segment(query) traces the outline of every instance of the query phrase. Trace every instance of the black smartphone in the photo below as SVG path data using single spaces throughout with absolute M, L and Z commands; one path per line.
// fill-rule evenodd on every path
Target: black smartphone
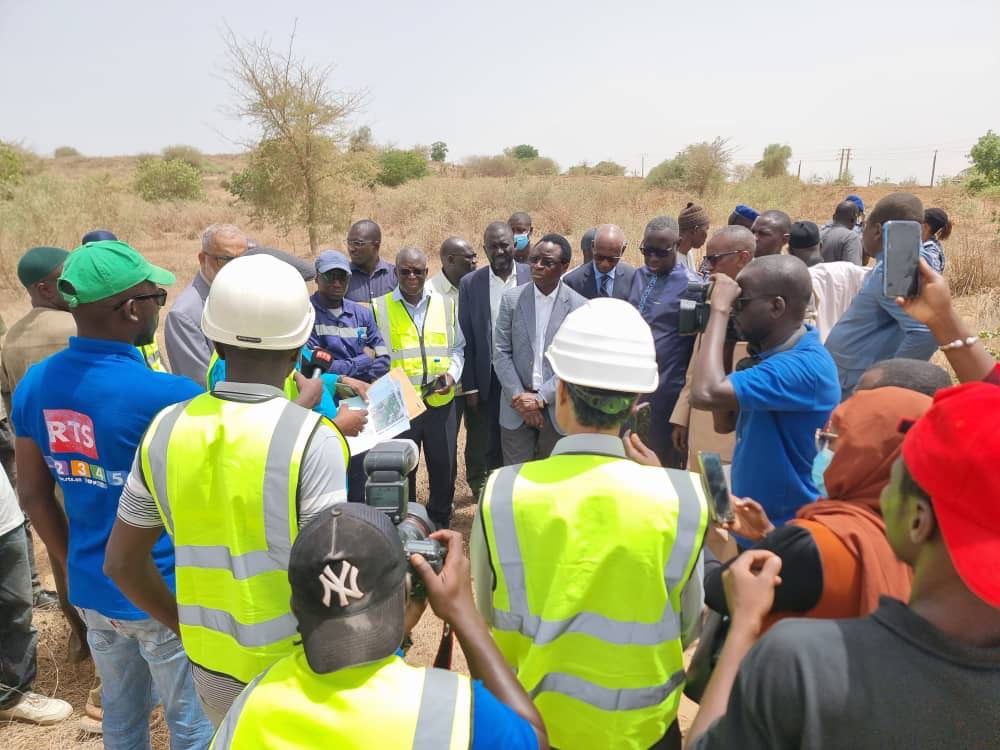
M 712 519 L 718 523 L 725 523 L 732 522 L 735 518 L 731 505 L 729 487 L 724 473 L 720 453 L 698 451 L 698 460 L 704 491 L 709 504 L 709 509 Z
M 922 228 L 920 223 L 912 221 L 887 221 L 882 226 L 883 256 L 884 275 L 883 280 L 883 295 L 890 298 L 902 297 L 907 298 L 916 297 L 919 289 L 919 263 L 922 240 Z
M 637 435 L 644 444 L 649 445 L 649 437 L 651 426 L 651 404 L 647 402 L 638 405 L 626 421 L 624 426 L 624 430 Z

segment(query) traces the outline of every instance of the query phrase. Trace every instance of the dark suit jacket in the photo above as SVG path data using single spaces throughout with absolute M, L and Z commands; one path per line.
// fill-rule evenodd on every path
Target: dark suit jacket
M 595 270 L 592 263 L 586 263 L 567 273 L 561 281 L 578 293 L 588 299 L 598 298 L 598 293 Z M 617 266 L 613 287 L 612 298 L 627 300 L 635 271 L 633 267 L 621 260 Z
M 481 403 L 488 399 L 492 377 L 493 333 L 491 321 L 489 280 L 490 268 L 486 266 L 464 276 L 460 282 L 458 310 L 459 323 L 466 341 L 464 367 L 462 377 L 462 387 L 464 391 L 479 390 Z M 515 272 L 518 286 L 531 282 L 530 268 L 525 264 L 515 263 Z

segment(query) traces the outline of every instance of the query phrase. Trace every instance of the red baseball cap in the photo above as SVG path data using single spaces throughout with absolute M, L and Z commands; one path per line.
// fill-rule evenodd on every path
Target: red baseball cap
M 945 543 L 958 574 L 971 591 L 993 607 L 1000 608 L 1000 519 L 1000 435 L 1000 387 L 984 383 L 970 383 L 938 391 L 931 409 L 913 425 L 904 438 L 902 453 L 907 470 L 916 482 L 932 499 L 935 515 Z

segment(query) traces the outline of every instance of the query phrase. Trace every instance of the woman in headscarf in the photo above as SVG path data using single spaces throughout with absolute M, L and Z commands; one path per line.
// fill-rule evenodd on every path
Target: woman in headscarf
M 906 601 L 911 590 L 911 569 L 896 558 L 886 538 L 879 497 L 889 480 L 891 467 L 900 454 L 905 424 L 920 417 L 933 403 L 929 396 L 900 388 L 888 387 L 856 393 L 834 411 L 827 427 L 817 433 L 817 473 L 825 480 L 825 497 L 803 507 L 788 524 L 773 530 L 757 503 L 739 500 L 733 504 L 738 518 L 733 530 L 745 537 L 761 536 L 753 548 L 770 550 L 782 557 L 781 584 L 777 587 L 769 625 L 782 617 L 851 618 L 864 616 L 875 610 L 882 595 Z M 720 576 L 726 566 L 720 566 L 705 577 L 706 603 L 718 612 L 728 613 Z

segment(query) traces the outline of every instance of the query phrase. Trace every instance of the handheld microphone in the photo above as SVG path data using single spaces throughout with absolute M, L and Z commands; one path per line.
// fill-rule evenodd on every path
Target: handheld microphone
M 333 362 L 333 354 L 328 350 L 321 348 L 312 349 L 310 364 L 314 367 L 310 379 L 316 379 L 321 377 L 324 373 L 329 372 Z

